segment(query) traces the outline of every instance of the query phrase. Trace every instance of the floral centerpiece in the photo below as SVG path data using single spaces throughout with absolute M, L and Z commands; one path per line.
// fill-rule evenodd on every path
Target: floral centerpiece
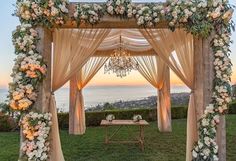
M 120 16 L 122 18 L 126 18 L 126 17 L 130 18 L 133 17 L 133 6 L 131 2 L 131 0 L 108 0 L 106 4 L 106 9 L 107 13 L 111 15 Z
M 140 115 L 134 115 L 133 118 L 132 118 L 134 122 L 140 122 L 138 121 L 142 120 L 142 116 Z
M 97 4 L 79 4 L 76 6 L 76 10 L 74 14 L 74 17 L 77 22 L 77 24 L 84 23 L 88 23 L 93 25 L 98 23 L 103 15 L 104 11 L 103 13 L 103 7 L 101 5 Z
M 110 122 L 112 122 L 113 119 L 114 121 L 115 117 L 113 114 L 110 114 L 106 116 L 106 120 Z
M 27 157 L 27 160 L 31 160 L 46 161 L 48 158 L 48 154 L 50 149 L 49 145 L 49 134 L 51 127 L 52 122 L 51 121 L 52 115 L 49 113 L 41 113 L 29 112 L 31 113 L 27 114 L 21 119 L 20 124 L 21 125 L 24 139 L 21 146 L 21 150 L 23 153 L 23 158 Z

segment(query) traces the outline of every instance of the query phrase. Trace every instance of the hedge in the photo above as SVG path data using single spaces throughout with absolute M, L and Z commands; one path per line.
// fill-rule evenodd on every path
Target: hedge
M 231 114 L 236 114 L 236 100 L 230 104 L 229 107 L 228 113 Z
M 0 112 L 0 132 L 7 132 L 12 131 L 16 129 L 17 125 L 14 119 L 11 117 L 4 115 L 3 116 Z
M 86 112 L 86 125 L 89 126 L 99 126 L 102 119 L 105 119 L 106 115 L 110 114 L 114 114 L 117 120 L 118 119 L 130 119 L 134 116 L 132 115 L 138 114 L 142 115 L 143 119 L 147 120 L 148 122 L 157 120 L 156 119 L 156 109 L 134 109 L 130 110 L 118 110 L 112 111 L 92 112 Z M 13 130 L 16 126 L 16 125 L 12 120 L 12 119 L 7 116 L 0 115 L 0 132 L 3 131 L 9 131 Z M 179 106 L 181 107 L 172 107 L 171 110 L 172 119 L 179 119 L 186 118 L 187 116 L 187 107 Z M 68 129 L 69 125 L 69 114 L 67 113 L 58 113 L 58 120 L 60 129 Z M 234 102 L 230 104 L 228 112 L 230 114 L 236 114 L 236 101 L 234 101 Z
M 101 121 L 101 120 L 106 118 L 106 115 L 111 114 L 115 115 L 116 119 L 130 119 L 134 116 L 132 115 L 138 114 L 142 115 L 143 119 L 147 120 L 148 122 L 157 120 L 156 119 L 156 109 L 134 109 L 130 110 L 114 110 L 110 111 L 92 112 L 86 112 L 86 125 L 89 126 L 99 126 Z M 171 110 L 172 115 L 172 119 L 176 119 L 185 118 L 187 117 L 187 107 L 181 107 L 172 107 Z M 58 113 L 58 120 L 60 129 L 68 129 L 69 125 L 69 114 L 67 113 Z
M 147 120 L 148 122 L 157 120 L 156 119 L 156 109 L 134 109 L 130 110 L 114 110 L 110 111 L 92 112 L 86 112 L 86 126 L 99 126 L 102 119 L 105 119 L 106 115 L 110 114 L 114 114 L 117 120 L 118 119 L 130 119 L 134 116 L 132 115 L 138 114 L 142 115 L 143 119 Z M 181 106 L 177 107 L 172 107 L 171 110 L 171 115 L 172 119 L 178 119 L 187 118 L 187 107 Z M 69 125 L 69 114 L 67 113 L 59 113 L 58 116 L 59 125 L 60 129 L 68 129 Z M 236 114 L 236 101 L 232 103 L 231 103 L 229 107 L 228 113 L 231 114 Z

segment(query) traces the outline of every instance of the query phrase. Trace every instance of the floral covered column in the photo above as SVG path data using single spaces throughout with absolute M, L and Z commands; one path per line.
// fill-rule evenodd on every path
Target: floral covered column
M 38 97 L 34 105 L 34 108 L 41 112 L 49 112 L 49 108 L 51 93 L 51 67 L 52 43 L 52 32 L 48 29 L 41 27 L 37 27 L 36 29 L 37 33 L 38 31 L 39 41 L 36 48 L 37 48 L 38 52 L 41 53 L 42 57 L 43 57 L 45 62 L 47 62 L 47 70 L 45 78 L 41 84 L 40 84 L 37 96 L 39 96 Z

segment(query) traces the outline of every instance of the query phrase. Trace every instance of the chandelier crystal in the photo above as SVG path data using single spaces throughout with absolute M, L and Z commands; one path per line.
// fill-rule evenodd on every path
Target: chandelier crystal
M 106 73 L 110 74 L 110 72 L 111 72 L 115 73 L 117 77 L 121 77 L 122 78 L 126 76 L 133 70 L 137 70 L 139 66 L 139 64 L 131 59 L 130 53 L 125 49 L 125 46 L 123 42 L 122 44 L 121 37 L 120 35 L 120 44 L 119 48 L 115 49 L 111 55 L 108 61 L 109 62 L 105 64 L 104 68 L 104 72 L 106 75 Z

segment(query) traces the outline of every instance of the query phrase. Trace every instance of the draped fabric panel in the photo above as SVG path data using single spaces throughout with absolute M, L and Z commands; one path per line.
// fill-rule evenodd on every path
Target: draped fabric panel
M 152 47 L 148 42 L 143 36 L 138 29 L 123 29 L 119 30 L 115 29 L 112 29 L 111 31 L 101 44 L 98 49 L 98 51 L 102 51 L 113 50 L 119 47 L 120 45 L 120 35 L 123 43 L 124 41 L 125 47 L 125 48 L 133 53 L 138 53 L 143 52 L 145 55 L 146 51 L 148 51 L 152 49 Z M 109 56 L 108 54 L 107 56 Z
M 54 40 L 54 44 L 53 73 L 53 91 L 57 90 L 59 88 L 67 82 L 73 75 L 79 71 L 88 60 L 95 52 L 101 43 L 109 33 L 111 31 L 108 29 L 56 29 L 53 36 Z
M 85 119 L 85 115 L 84 102 L 83 97 L 82 90 L 87 84 L 95 75 L 100 69 L 104 64 L 107 61 L 108 57 L 91 57 L 88 61 L 83 67 L 75 76 L 73 79 L 76 79 L 70 81 L 75 81 L 75 83 L 71 82 L 72 83 L 71 90 L 75 89 L 75 94 L 73 93 L 74 91 L 71 91 L 71 97 L 70 114 L 69 133 L 72 134 L 76 134 L 81 135 L 85 133 L 86 128 Z M 76 85 L 76 88 L 73 87 L 73 85 Z M 72 96 L 74 95 L 75 97 Z
M 171 122 L 170 93 L 170 82 L 169 69 L 165 62 L 157 56 L 140 56 L 138 57 L 134 57 L 133 59 L 139 63 L 139 67 L 138 70 L 150 84 L 156 88 L 157 88 L 158 92 L 157 103 L 157 113 L 158 127 L 161 132 L 169 132 L 172 130 L 171 126 Z
M 189 102 L 188 110 L 187 127 L 187 132 L 186 155 L 186 161 L 192 160 L 191 150 L 192 150 L 194 142 L 197 141 L 197 124 L 194 100 L 194 83 L 193 58 L 194 54 L 193 49 L 193 38 L 191 34 L 187 34 L 183 29 L 178 29 L 173 32 L 167 29 L 156 30 L 154 29 L 140 29 L 140 31 L 152 46 L 160 58 L 164 60 L 168 65 L 183 82 L 192 90 Z
M 65 160 L 63 154 L 61 146 L 60 136 L 59 132 L 58 123 L 57 113 L 55 97 L 52 93 L 50 100 L 50 110 L 49 110 L 52 115 L 52 123 L 50 141 L 51 139 L 50 145 L 51 143 L 51 148 L 50 161 L 63 161 Z
M 53 55 L 52 83 L 52 93 L 50 97 L 50 106 L 49 108 L 52 115 L 51 142 L 52 148 L 50 156 L 50 161 L 64 161 L 63 153 L 62 153 L 60 140 L 59 133 L 57 117 L 57 110 L 55 100 L 53 93 L 68 81 L 76 72 L 80 70 L 87 61 L 91 55 L 93 55 L 97 48 L 106 36 L 109 34 L 110 30 L 108 29 L 56 29 L 53 34 L 53 44 L 54 42 Z

